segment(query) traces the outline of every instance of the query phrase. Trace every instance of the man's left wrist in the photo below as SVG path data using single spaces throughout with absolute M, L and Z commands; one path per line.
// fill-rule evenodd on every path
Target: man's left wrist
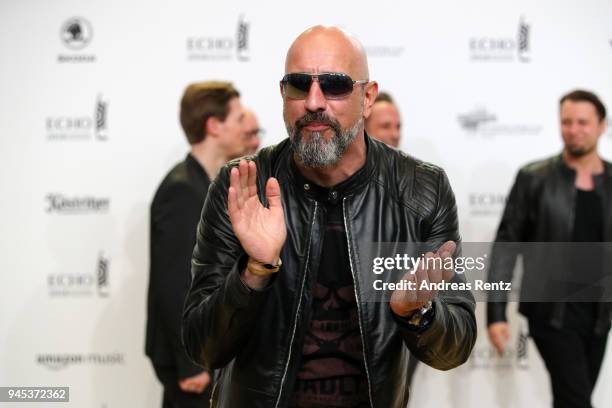
M 415 327 L 420 329 L 426 327 L 430 323 L 430 319 L 433 312 L 433 302 L 430 300 L 424 305 L 413 313 L 411 317 L 407 318 L 408 324 Z
M 428 328 L 435 317 L 435 309 L 433 301 L 428 301 L 421 307 L 410 312 L 409 314 L 402 316 L 392 312 L 395 316 L 396 320 L 403 326 L 411 330 L 420 332 Z

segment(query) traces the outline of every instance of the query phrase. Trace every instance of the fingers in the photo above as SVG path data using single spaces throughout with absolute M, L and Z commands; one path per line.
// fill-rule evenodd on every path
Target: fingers
M 412 310 L 418 307 L 417 302 L 417 290 L 402 290 L 398 289 L 394 290 L 389 301 L 389 304 L 394 313 L 400 316 L 406 316 Z M 415 276 L 411 272 L 407 272 L 402 278 L 402 280 L 412 282 L 416 282 Z
M 397 302 L 395 303 L 404 302 L 417 302 L 417 296 L 418 290 L 395 290 L 392 294 L 391 298 L 391 302 Z M 415 283 L 415 286 L 417 281 L 416 274 L 412 274 L 411 272 L 407 272 L 402 278 L 402 280 Z
M 248 185 L 249 167 L 248 162 L 244 160 L 240 160 L 238 168 L 239 168 L 239 178 L 243 196 L 248 194 Z
M 437 253 L 435 254 L 429 253 L 427 254 L 431 254 L 429 262 L 429 278 L 430 282 L 434 283 L 438 283 L 443 280 L 444 266 L 444 259 L 440 257 Z
M 434 291 L 428 289 L 430 285 L 428 284 L 431 282 L 430 275 L 430 268 L 433 262 L 433 253 L 430 252 L 426 253 L 422 263 L 420 264 L 415 273 L 417 289 L 417 301 L 425 303 L 432 298 L 435 293 Z
M 237 198 L 237 192 L 235 187 L 229 187 L 228 194 L 228 211 L 231 223 L 233 224 L 236 220 L 240 210 L 238 207 Z
M 228 208 L 229 206 L 229 199 L 231 196 L 230 191 L 233 190 L 233 194 L 235 199 L 234 203 L 237 209 L 239 210 L 243 208 L 244 204 L 243 189 L 240 181 L 241 173 L 238 167 L 233 167 L 230 172 L 230 188 L 228 191 Z
M 506 322 L 497 322 L 490 325 L 488 329 L 488 333 L 490 341 L 499 354 L 503 354 L 507 343 L 509 341 L 510 337 L 508 325 Z
M 182 380 L 179 381 L 179 385 L 180 389 L 184 392 L 197 393 L 201 393 L 203 390 L 201 386 L 195 381 L 190 378 Z
M 457 246 L 455 242 L 449 240 L 444 243 L 436 252 L 440 257 L 445 258 L 453 255 L 455 251 Z
M 451 281 L 455 273 L 452 267 L 452 257 L 456 250 L 457 246 L 455 242 L 451 241 L 447 241 L 440 247 L 436 253 L 441 259 L 443 267 L 442 270 L 442 279 L 447 282 Z
M 503 354 L 503 353 L 505 349 L 505 342 L 500 339 L 499 337 L 495 337 L 492 341 L 494 347 L 499 354 Z
M 248 197 L 252 197 L 257 195 L 256 172 L 256 166 L 255 162 L 251 161 L 248 161 L 248 177 L 247 181 L 248 191 Z
M 230 212 L 242 209 L 247 199 L 257 194 L 256 175 L 256 167 L 255 163 L 251 161 L 241 160 L 237 167 L 233 167 L 230 171 L 230 188 L 228 192 L 228 208 Z
M 503 338 L 499 337 L 496 337 L 494 341 L 494 346 L 496 350 L 497 350 L 499 354 L 503 354 L 504 350 L 505 352 L 506 343 Z
M 269 207 L 271 210 L 275 208 L 282 208 L 281 199 L 281 195 L 280 186 L 276 178 L 272 177 L 267 180 L 266 186 L 266 197 L 268 201 Z
M 238 169 L 232 168 L 230 172 L 230 186 L 228 190 L 228 211 L 231 222 L 234 226 L 238 219 L 243 203 L 239 201 L 239 192 L 240 188 L 239 181 Z

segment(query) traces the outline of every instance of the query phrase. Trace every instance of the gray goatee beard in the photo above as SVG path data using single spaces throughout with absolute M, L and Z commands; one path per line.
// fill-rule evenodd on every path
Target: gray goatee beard
M 297 121 L 294 127 L 285 121 L 288 134 L 290 138 L 293 150 L 297 157 L 305 166 L 313 168 L 319 168 L 331 166 L 337 163 L 351 144 L 359 132 L 363 125 L 363 118 L 361 114 L 358 121 L 351 127 L 343 130 L 338 122 L 322 112 L 309 113 Z M 331 140 L 326 140 L 322 132 L 312 132 L 308 140 L 305 140 L 302 133 L 302 129 L 311 122 L 324 123 L 331 127 L 332 135 Z

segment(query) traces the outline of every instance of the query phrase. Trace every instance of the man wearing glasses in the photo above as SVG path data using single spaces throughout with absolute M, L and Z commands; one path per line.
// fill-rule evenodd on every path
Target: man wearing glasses
M 430 366 L 445 370 L 458 366 L 468 359 L 476 337 L 473 296 L 468 292 L 447 293 L 430 290 L 396 290 L 383 301 L 370 300 L 372 271 L 360 263 L 365 248 L 379 242 L 426 242 L 432 250 L 427 258 L 450 259 L 459 239 L 455 199 L 442 169 L 409 157 L 367 136 L 363 124 L 377 95 L 377 82 L 369 81 L 366 54 L 358 42 L 338 28 L 316 26 L 299 35 L 290 48 L 286 56 L 285 75 L 280 84 L 286 128 L 290 137 L 277 145 L 262 149 L 252 160 L 235 161 L 224 167 L 211 187 L 202 216 L 192 262 L 193 281 L 184 310 L 183 332 L 186 348 L 193 359 L 206 367 L 223 369 L 211 400 L 214 407 L 405 407 L 408 399 L 406 380 L 408 350 Z M 415 283 L 460 280 L 453 270 L 432 267 L 402 277 Z

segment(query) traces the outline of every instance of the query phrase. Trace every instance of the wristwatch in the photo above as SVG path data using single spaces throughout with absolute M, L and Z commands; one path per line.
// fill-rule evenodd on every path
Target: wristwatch
M 430 300 L 422 307 L 416 312 L 412 315 L 408 321 L 408 324 L 416 328 L 421 329 L 426 328 L 432 320 L 434 311 L 433 306 L 433 302 Z

